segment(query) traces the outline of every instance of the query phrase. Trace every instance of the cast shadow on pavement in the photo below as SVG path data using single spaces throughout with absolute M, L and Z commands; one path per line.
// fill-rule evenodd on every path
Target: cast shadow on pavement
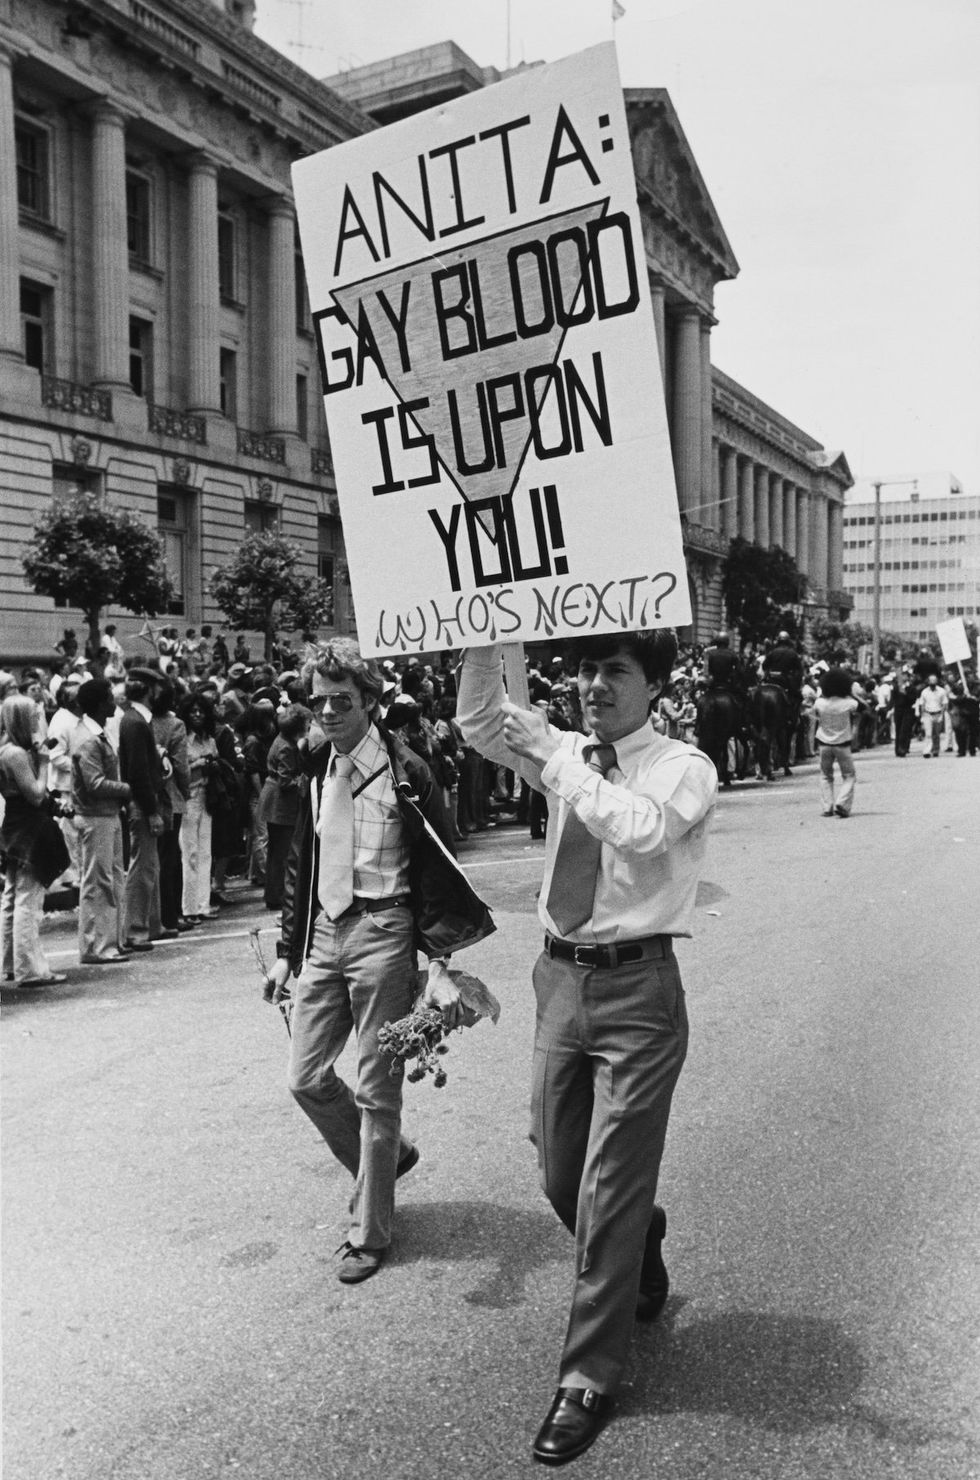
M 738 1309 L 680 1325 L 676 1320 L 686 1301 L 671 1296 L 661 1321 L 652 1327 L 637 1326 L 620 1407 L 622 1413 L 712 1412 L 782 1433 L 802 1433 L 824 1424 L 863 1430 L 875 1439 L 897 1446 L 920 1447 L 951 1436 L 921 1424 L 913 1418 L 879 1413 L 858 1397 L 868 1372 L 859 1347 L 833 1319 Z
M 398 1235 L 390 1263 L 395 1266 L 426 1260 L 473 1264 L 478 1283 L 463 1298 L 470 1304 L 499 1310 L 523 1304 L 527 1300 L 526 1281 L 545 1265 L 563 1261 L 570 1272 L 575 1244 L 557 1218 L 548 1211 L 533 1212 L 490 1202 L 456 1202 L 404 1203 L 398 1209 Z

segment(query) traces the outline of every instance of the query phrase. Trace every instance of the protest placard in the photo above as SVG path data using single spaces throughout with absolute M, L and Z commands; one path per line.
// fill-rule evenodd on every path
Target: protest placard
M 936 630 L 944 662 L 950 665 L 959 661 L 969 661 L 972 657 L 968 635 L 962 617 L 955 617 L 937 623 Z
M 624 103 L 612 43 L 515 77 L 295 163 L 293 180 L 360 643 L 366 655 L 528 641 L 690 622 L 690 607 L 661 375 Z

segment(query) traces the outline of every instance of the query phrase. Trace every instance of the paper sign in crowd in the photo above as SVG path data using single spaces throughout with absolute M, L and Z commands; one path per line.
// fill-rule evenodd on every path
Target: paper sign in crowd
M 296 163 L 293 179 L 360 643 L 365 654 L 432 650 L 502 641 L 530 641 L 691 621 L 665 407 L 624 104 L 612 43 L 516 77 Z

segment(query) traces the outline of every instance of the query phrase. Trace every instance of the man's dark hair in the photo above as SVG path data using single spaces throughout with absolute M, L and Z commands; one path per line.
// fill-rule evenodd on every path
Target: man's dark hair
M 622 650 L 638 662 L 648 683 L 666 684 L 677 659 L 678 646 L 674 632 L 670 629 L 616 632 L 576 639 L 568 644 L 564 655 L 566 665 L 574 674 L 582 661 L 598 662 L 607 660 Z
M 78 690 L 76 701 L 79 712 L 83 715 L 93 718 L 104 709 L 107 703 L 114 707 L 112 685 L 105 679 L 92 678 L 83 683 Z
M 352 639 L 338 638 L 331 642 L 319 645 L 303 664 L 301 676 L 308 693 L 312 690 L 314 672 L 336 682 L 349 678 L 374 709 L 382 696 L 384 681 L 378 666 L 374 661 L 363 657 L 357 644 Z
M 832 667 L 821 674 L 819 682 L 822 694 L 828 698 L 849 698 L 851 694 L 852 679 L 847 670 L 839 667 Z
M 156 687 L 149 706 L 153 715 L 159 717 L 167 716 L 174 708 L 176 703 L 176 692 L 173 684 L 169 679 Z
M 125 698 L 131 702 L 145 703 L 152 686 L 145 679 L 129 677 L 125 684 Z

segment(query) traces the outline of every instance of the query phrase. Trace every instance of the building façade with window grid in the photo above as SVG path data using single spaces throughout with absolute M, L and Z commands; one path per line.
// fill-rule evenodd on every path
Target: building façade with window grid
M 921 489 L 882 486 L 879 571 L 881 628 L 916 644 L 935 640 L 937 623 L 959 615 L 967 622 L 980 620 L 980 496 L 964 494 L 956 480 L 948 477 L 920 479 Z M 847 498 L 844 514 L 844 581 L 854 600 L 852 619 L 870 625 L 873 619 L 874 593 L 875 505 L 862 486 Z
M 80 614 L 32 593 L 24 581 L 19 553 L 51 498 L 73 487 L 91 488 L 158 528 L 178 593 L 168 618 L 180 627 L 222 621 L 207 592 L 210 572 L 229 558 L 247 531 L 275 527 L 304 547 L 310 569 L 334 579 L 335 631 L 353 630 L 353 614 L 289 180 L 291 161 L 389 121 L 377 104 L 397 91 L 403 113 L 495 80 L 451 42 L 320 83 L 254 36 L 249 0 L 0 0 L 0 494 L 7 536 L 0 551 L 0 662 L 47 658 L 64 626 L 80 627 Z M 732 536 L 786 549 L 809 579 L 808 609 L 846 617 L 850 602 L 841 577 L 841 514 L 851 478 L 847 463 L 710 363 L 715 286 L 740 270 L 666 91 L 628 89 L 626 100 L 695 622 L 684 638 L 705 641 L 723 620 L 722 574 Z M 112 611 L 129 651 L 142 619 Z
M 224 620 L 208 595 L 209 572 L 232 556 L 247 532 L 275 528 L 304 547 L 310 570 L 334 582 L 334 630 L 351 631 L 353 620 L 338 509 L 289 180 L 292 160 L 373 128 L 371 121 L 254 35 L 249 0 L 0 0 L 0 494 L 5 532 L 0 557 L 0 657 L 5 663 L 48 658 L 64 627 L 73 625 L 83 641 L 80 613 L 33 594 L 24 579 L 19 552 L 49 500 L 74 487 L 92 489 L 159 529 L 177 592 L 171 612 L 157 618 L 183 627 Z M 112 611 L 125 647 L 135 654 L 142 619 Z

